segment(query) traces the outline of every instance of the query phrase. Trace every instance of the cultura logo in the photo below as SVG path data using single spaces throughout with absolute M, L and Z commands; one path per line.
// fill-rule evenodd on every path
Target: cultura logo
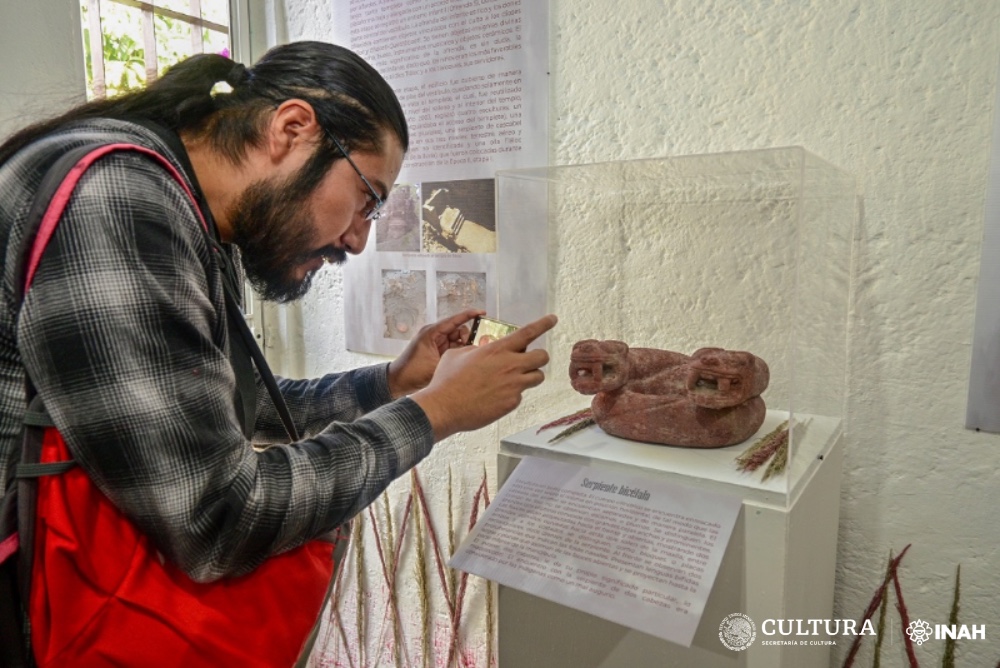
M 932 627 L 928 622 L 918 619 L 909 624 L 906 629 L 906 633 L 909 637 L 911 641 L 915 642 L 918 646 L 924 644 L 922 643 L 931 638 L 932 632 Z
M 756 626 L 750 617 L 741 613 L 733 613 L 724 618 L 719 628 L 719 637 L 722 644 L 730 650 L 741 651 L 751 646 L 756 638 Z
M 840 619 L 778 619 L 768 618 L 760 622 L 761 646 L 807 645 L 811 646 L 836 645 L 838 636 L 853 636 L 878 635 L 870 618 L 859 623 L 854 620 Z M 986 640 L 986 625 L 955 625 L 933 624 L 920 618 L 908 623 L 905 632 L 911 642 L 921 645 L 930 640 L 966 639 L 973 640 Z M 741 613 L 734 613 L 723 619 L 719 629 L 719 637 L 722 644 L 730 650 L 741 651 L 750 647 L 756 639 L 757 627 L 748 615 Z

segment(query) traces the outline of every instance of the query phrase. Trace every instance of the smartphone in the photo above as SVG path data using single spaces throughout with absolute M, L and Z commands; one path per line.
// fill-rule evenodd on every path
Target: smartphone
M 472 345 L 481 346 L 503 337 L 517 330 L 518 326 L 482 316 L 476 316 L 473 321 L 467 345 Z

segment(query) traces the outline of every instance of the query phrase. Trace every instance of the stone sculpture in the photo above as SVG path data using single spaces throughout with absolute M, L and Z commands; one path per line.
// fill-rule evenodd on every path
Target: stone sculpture
M 594 419 L 605 432 L 624 438 L 651 443 L 700 448 L 724 447 L 744 441 L 757 431 L 765 418 L 765 404 L 760 395 L 768 387 L 769 369 L 763 360 L 748 352 L 709 348 L 699 349 L 690 356 L 671 351 L 647 348 L 631 348 L 621 341 L 592 339 L 577 342 L 572 349 L 569 371 L 573 388 L 584 395 L 595 395 L 591 406 Z

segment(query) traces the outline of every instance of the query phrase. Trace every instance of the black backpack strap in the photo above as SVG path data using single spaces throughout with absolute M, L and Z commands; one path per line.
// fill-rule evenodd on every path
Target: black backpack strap
M 291 442 L 298 441 L 298 433 L 290 413 L 282 397 L 275 378 L 254 336 L 247 323 L 239 304 L 241 301 L 238 295 L 239 286 L 236 279 L 236 273 L 225 250 L 210 236 L 209 241 L 215 250 L 223 269 L 227 312 L 229 323 L 240 335 L 238 339 L 229 341 L 232 348 L 238 346 L 252 359 L 273 402 Z M 255 412 L 255 406 L 249 407 L 251 417 Z M 256 384 L 252 375 L 250 381 Z
M 22 475 L 22 471 L 38 471 L 37 467 L 47 466 L 40 463 L 45 426 L 26 426 L 22 429 L 22 442 L 21 459 L 15 470 L 15 477 L 17 482 L 18 532 L 20 537 L 19 562 L 20 572 L 26 575 L 20 581 L 22 599 L 27 607 L 33 554 L 37 493 L 36 475 Z M 41 398 L 36 395 L 29 403 L 29 411 L 36 413 L 45 413 Z M 73 459 L 57 463 L 72 468 L 76 463 Z
M 231 347 L 239 345 L 248 352 L 256 367 L 277 411 L 288 436 L 291 442 L 296 442 L 299 438 L 294 422 L 281 394 L 276 381 L 262 352 L 253 335 L 239 306 L 234 301 L 235 297 L 230 297 L 226 302 L 230 323 L 235 326 L 240 335 L 238 342 L 231 341 Z M 248 412 L 253 417 L 256 409 L 255 404 Z
M 5 483 L 3 496 L 0 500 L 0 547 L 4 551 L 0 560 L 0 666 L 16 668 L 30 668 L 33 664 L 29 641 L 30 637 L 26 599 L 22 599 L 21 584 L 23 579 L 20 572 L 21 566 L 19 557 L 20 537 L 17 531 L 18 507 L 16 495 L 17 482 L 12 476 Z
M 31 629 L 29 611 L 31 574 L 33 559 L 34 536 L 37 499 L 37 477 L 61 473 L 77 465 L 72 460 L 47 464 L 40 463 L 44 431 L 50 423 L 40 398 L 36 395 L 29 403 L 30 424 L 25 424 L 22 430 L 20 462 L 15 466 L 5 488 L 0 515 L 0 533 L 5 539 L 5 553 L 0 561 L 0 666 L 33 667 L 34 663 L 30 645 Z

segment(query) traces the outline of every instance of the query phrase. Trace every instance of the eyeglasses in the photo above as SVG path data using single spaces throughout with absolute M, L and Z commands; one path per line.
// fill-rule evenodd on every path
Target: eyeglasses
M 344 156 L 368 189 L 370 194 L 371 202 L 370 208 L 363 212 L 364 217 L 367 221 L 374 222 L 378 220 L 381 215 L 381 209 L 386 201 L 377 193 L 369 181 L 359 169 L 341 143 L 327 130 L 327 135 Z

